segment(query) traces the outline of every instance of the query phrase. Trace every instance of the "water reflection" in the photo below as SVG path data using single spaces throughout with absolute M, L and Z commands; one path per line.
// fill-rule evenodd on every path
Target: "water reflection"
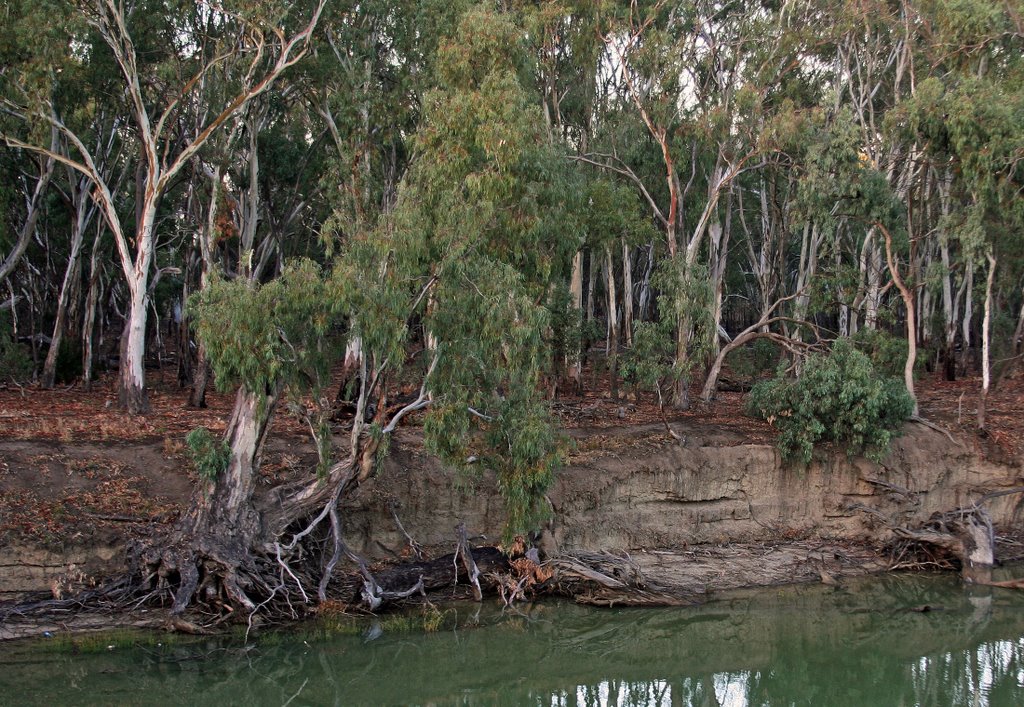
M 161 650 L 113 651 L 99 655 L 69 656 L 22 649 L 12 652 L 0 647 L 0 704 L 366 704 L 663 705 L 1021 705 L 1024 695 L 1024 592 L 962 588 L 949 578 L 883 577 L 841 589 L 810 587 L 771 590 L 691 609 L 594 611 L 567 604 L 540 604 L 510 615 L 485 606 L 459 607 L 456 627 L 433 634 L 383 634 L 340 637 L 311 644 L 300 640 L 246 647 L 210 642 Z

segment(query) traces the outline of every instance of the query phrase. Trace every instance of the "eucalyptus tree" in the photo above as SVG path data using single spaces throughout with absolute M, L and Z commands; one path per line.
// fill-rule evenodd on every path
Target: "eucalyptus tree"
M 52 388 L 56 381 L 58 357 L 64 345 L 66 335 L 77 334 L 77 328 L 68 321 L 69 315 L 77 311 L 80 298 L 82 268 L 81 261 L 84 253 L 87 232 L 95 227 L 94 251 L 105 227 L 99 215 L 99 207 L 91 195 L 91 178 L 65 165 L 61 165 L 63 177 L 60 181 L 57 190 L 66 209 L 69 234 L 66 265 L 57 297 L 57 304 L 49 347 L 40 377 L 41 387 Z M 85 130 L 92 138 L 96 169 L 108 183 L 118 188 L 128 176 L 130 165 L 122 157 L 121 152 L 124 146 L 118 130 L 108 124 L 112 117 L 99 106 L 86 106 L 76 111 L 92 124 Z M 60 149 L 63 154 L 71 154 L 67 141 L 62 139 Z M 77 346 L 73 344 L 66 348 L 73 350 Z
M 353 231 L 344 208 L 327 227 L 347 230 L 330 274 L 306 260 L 286 267 L 281 277 L 264 284 L 241 278 L 215 281 L 192 302 L 199 331 L 220 384 L 240 385 L 218 463 L 210 464 L 195 505 L 166 544 L 153 547 L 145 559 L 155 576 L 176 577 L 174 609 L 182 612 L 199 592 L 250 614 L 278 598 L 312 600 L 314 582 L 323 600 L 333 568 L 345 554 L 358 560 L 344 543 L 338 505 L 341 495 L 369 476 L 402 418 L 423 410 L 427 446 L 446 461 L 466 470 L 493 469 L 507 505 L 509 533 L 531 528 L 544 511 L 544 494 L 561 453 L 561 441 L 541 395 L 540 378 L 550 364 L 548 299 L 553 283 L 567 276 L 571 257 L 581 243 L 573 224 L 578 202 L 563 154 L 546 139 L 543 118 L 531 91 L 522 31 L 510 17 L 481 8 L 468 11 L 438 49 L 434 74 L 436 86 L 423 97 L 421 120 L 414 139 L 416 158 L 398 190 L 396 205 L 371 227 Z M 334 359 L 354 336 L 361 340 L 364 352 L 349 447 L 336 461 L 323 418 L 309 417 L 322 457 L 316 474 L 258 496 L 255 481 L 261 444 L 283 395 L 307 395 L 320 400 Z M 386 401 L 397 378 L 420 381 L 416 398 L 396 407 Z M 329 520 L 329 558 L 309 550 Z M 374 606 L 385 597 L 364 565 L 367 599 Z
M 7 187 L 3 196 L 4 204 L 2 223 L 4 244 L 6 253 L 0 265 L 0 282 L 4 281 L 14 272 L 29 245 L 44 207 L 43 202 L 53 175 L 56 160 L 46 155 L 29 160 L 5 165 Z M 53 130 L 51 147 L 55 152 L 59 146 L 58 135 Z M 30 166 L 35 169 L 25 171 Z
M 753 47 L 770 45 L 780 26 L 760 4 L 674 3 L 632 3 L 627 7 L 607 7 L 602 32 L 606 50 L 605 59 L 619 87 L 612 107 L 615 113 L 631 113 L 660 156 L 660 175 L 645 164 L 630 163 L 624 141 L 613 139 L 616 125 L 626 125 L 622 120 L 608 121 L 604 149 L 591 148 L 580 158 L 618 174 L 633 184 L 651 208 L 652 215 L 665 234 L 666 257 L 677 262 L 675 270 L 683 280 L 677 293 L 696 292 L 685 281 L 695 276 L 702 254 L 708 261 L 699 268 L 714 279 L 709 306 L 719 321 L 721 314 L 721 284 L 724 277 L 732 223 L 729 197 L 739 176 L 756 167 L 773 146 L 757 139 L 764 128 L 762 111 L 764 68 L 778 63 L 772 52 L 756 53 Z M 676 334 L 677 383 L 673 399 L 676 406 L 687 407 L 690 371 L 698 364 L 691 346 L 692 324 L 686 316 L 696 302 L 672 308 L 680 313 Z
M 1024 177 L 1021 160 L 1024 146 L 1024 27 L 1011 5 L 997 7 L 982 3 L 938 3 L 924 8 L 925 19 L 934 29 L 922 51 L 930 61 L 929 75 L 919 81 L 914 95 L 892 118 L 893 129 L 906 131 L 924 144 L 927 157 L 934 163 L 942 206 L 938 225 L 943 237 L 943 265 L 947 266 L 950 241 L 957 244 L 967 283 L 967 303 L 972 299 L 970 280 L 976 268 L 985 273 L 981 330 L 982 387 L 977 416 L 979 429 L 986 425 L 986 402 L 991 384 L 991 330 L 999 297 L 995 291 L 997 270 L 1002 270 L 1009 299 L 1020 299 L 1021 263 L 1020 230 L 1024 225 L 1024 199 L 1020 198 Z M 970 327 L 965 320 L 963 340 L 965 351 L 970 345 Z M 1003 355 L 1013 356 L 1012 342 L 1008 342 Z M 944 282 L 943 300 L 950 299 Z M 946 321 L 949 328 L 950 318 L 947 304 Z
M 571 258 L 582 242 L 576 215 L 581 198 L 560 146 L 546 139 L 546 130 L 531 83 L 529 58 L 523 50 L 522 33 L 510 17 L 475 7 L 460 20 L 456 38 L 441 45 L 437 61 L 438 88 L 424 96 L 424 116 L 415 140 L 416 157 L 399 197 L 389 238 L 395 273 L 411 284 L 411 292 L 421 300 L 425 368 L 433 372 L 426 388 L 432 398 L 424 425 L 429 447 L 461 468 L 470 457 L 495 471 L 508 507 L 510 530 L 522 531 L 534 520 L 558 455 L 558 438 L 539 390 L 540 377 L 550 363 L 547 347 L 549 312 L 546 306 L 552 284 L 568 278 Z
M 154 264 L 157 214 L 161 199 L 208 139 L 305 55 L 326 2 L 319 0 L 311 8 L 282 6 L 274 2 L 227 5 L 163 2 L 116 3 L 111 0 L 84 0 L 78 4 L 40 3 L 29 17 L 65 28 L 73 39 L 73 61 L 94 61 L 105 49 L 102 60 L 111 60 L 120 77 L 125 106 L 124 125 L 130 125 L 139 155 L 134 230 L 118 209 L 118 196 L 99 170 L 91 147 L 73 126 L 53 89 L 54 75 L 41 79 L 42 89 L 8 76 L 4 101 L 5 108 L 29 125 L 47 125 L 57 130 L 73 149 L 70 155 L 61 154 L 30 138 L 4 132 L 6 145 L 45 154 L 87 176 L 113 237 L 130 296 L 122 340 L 119 386 L 121 405 L 134 414 L 148 409 L 144 378 L 145 340 L 151 270 Z M 231 57 L 238 57 L 248 67 L 194 134 L 182 134 L 179 125 L 197 87 L 217 65 Z M 25 66 L 47 61 L 45 55 L 8 70 L 26 72 Z M 56 46 L 67 47 L 67 34 L 63 35 Z M 53 53 L 53 46 L 43 47 L 43 51 Z
M 369 229 L 394 209 L 400 182 L 406 173 L 411 155 L 410 140 L 421 117 L 422 97 L 433 79 L 437 47 L 469 5 L 468 1 L 407 3 L 400 0 L 377 0 L 331 6 L 325 19 L 324 40 L 304 67 L 306 112 L 313 132 L 325 136 L 319 188 L 334 212 L 333 228 L 325 232 L 328 250 L 337 249 L 349 239 Z M 364 350 L 359 336 L 353 336 L 347 343 L 337 398 L 351 401 L 357 390 Z

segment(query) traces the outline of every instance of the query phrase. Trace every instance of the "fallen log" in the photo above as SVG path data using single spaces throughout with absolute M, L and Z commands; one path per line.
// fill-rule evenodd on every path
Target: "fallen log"
M 909 542 L 940 549 L 950 555 L 960 564 L 962 576 L 966 583 L 991 584 L 991 570 L 995 561 L 995 538 L 991 520 L 987 512 L 979 506 L 969 508 L 934 514 L 921 529 L 913 529 L 902 527 L 893 528 L 894 535 Z
M 550 585 L 553 592 L 572 598 L 579 603 L 600 606 L 682 606 L 695 605 L 697 601 L 649 581 L 636 563 L 631 560 L 628 555 L 618 556 L 606 553 L 573 556 L 565 555 L 548 562 L 554 574 Z
M 435 591 L 455 587 L 461 582 L 466 582 L 470 577 L 462 564 L 456 562 L 457 556 L 462 554 L 461 546 L 458 553 L 450 553 L 436 559 L 411 562 L 392 567 L 379 573 L 376 577 L 377 582 L 384 591 L 395 592 L 407 589 L 421 579 L 425 591 Z M 481 579 L 492 573 L 508 573 L 510 569 L 509 560 L 500 549 L 493 547 L 470 548 L 466 554 L 470 556 L 478 571 Z M 480 590 L 493 588 L 485 584 Z

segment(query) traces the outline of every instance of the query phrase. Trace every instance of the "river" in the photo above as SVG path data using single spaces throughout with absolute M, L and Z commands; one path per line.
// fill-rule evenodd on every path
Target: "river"
M 545 602 L 502 611 L 492 602 L 443 606 L 441 626 L 433 632 L 414 630 L 393 619 L 359 621 L 348 634 L 326 634 L 310 626 L 254 637 L 172 641 L 150 634 L 133 646 L 87 639 L 46 638 L 0 646 L 0 703 L 24 705 L 327 705 L 331 704 L 530 705 L 1024 705 L 1024 591 L 964 587 L 952 576 L 888 575 L 843 583 L 843 587 L 795 586 L 752 591 L 691 608 L 599 610 L 562 602 Z

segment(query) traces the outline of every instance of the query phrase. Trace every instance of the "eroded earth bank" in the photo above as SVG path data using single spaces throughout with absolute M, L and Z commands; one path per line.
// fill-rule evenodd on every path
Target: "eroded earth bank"
M 651 600 L 699 601 L 720 590 L 805 581 L 835 582 L 845 576 L 948 559 L 913 555 L 897 529 L 921 528 L 939 513 L 983 507 L 996 527 L 998 560 L 1014 558 L 1023 495 L 1012 491 L 1024 483 L 1024 471 L 1018 459 L 987 460 L 982 452 L 923 425 L 909 424 L 881 463 L 846 456 L 842 449 L 826 452 L 804 469 L 784 462 L 773 446 L 745 438 L 741 432 L 691 424 L 675 425 L 682 442 L 670 437 L 660 425 L 573 431 L 573 452 L 550 492 L 551 520 L 535 539 L 541 558 L 559 557 L 565 572 L 578 568 L 576 598 L 598 604 L 621 602 L 626 585 Z M 56 530 L 49 535 L 6 533 L 0 571 L 0 598 L 8 600 L 49 593 L 59 597 L 124 570 L 126 543 L 155 525 L 170 522 L 187 500 L 192 486 L 181 450 L 160 442 L 73 443 L 0 441 L 0 483 L 9 499 L 31 489 L 61 503 L 39 504 L 25 523 L 46 521 Z M 432 558 L 453 552 L 456 526 L 464 522 L 475 546 L 497 544 L 504 521 L 502 502 L 492 478 L 463 479 L 424 452 L 417 431 L 400 432 L 378 473 L 346 499 L 343 517 L 345 537 L 351 547 L 379 563 L 407 561 L 413 540 Z M 274 438 L 265 452 L 264 477 L 268 484 L 304 468 L 311 450 L 283 438 Z M 116 508 L 103 507 L 111 498 L 121 498 Z

